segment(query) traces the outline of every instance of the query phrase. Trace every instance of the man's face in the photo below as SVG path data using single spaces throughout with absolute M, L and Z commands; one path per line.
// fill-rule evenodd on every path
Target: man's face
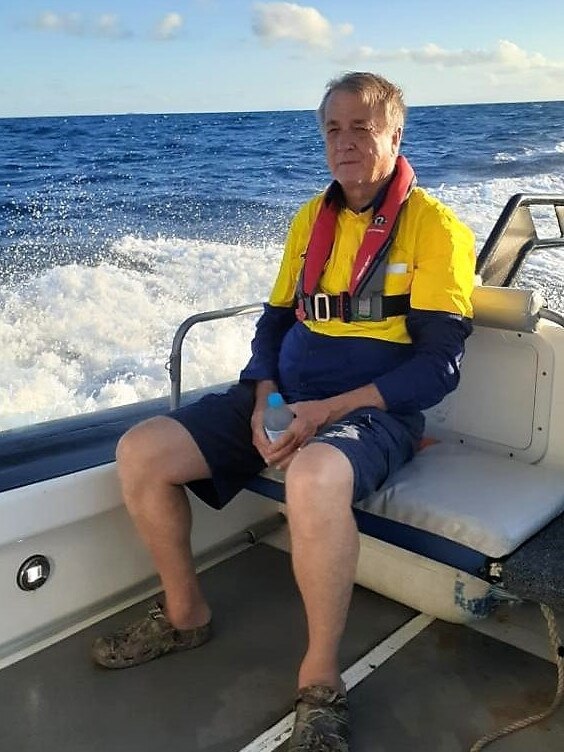
M 380 104 L 374 107 L 364 103 L 358 94 L 337 90 L 330 95 L 326 103 L 324 128 L 327 162 L 333 177 L 338 180 L 344 189 L 362 185 L 375 186 L 389 176 L 394 168 L 401 138 L 401 127 L 394 130 L 387 126 L 385 121 L 384 106 Z

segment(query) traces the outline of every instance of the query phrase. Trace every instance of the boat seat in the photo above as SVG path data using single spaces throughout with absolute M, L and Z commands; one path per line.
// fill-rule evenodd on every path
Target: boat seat
M 399 470 L 379 490 L 357 504 L 356 508 L 440 537 L 481 553 L 491 559 L 500 559 L 509 555 L 564 510 L 564 473 L 489 454 L 469 447 L 441 442 L 419 451 L 414 459 Z
M 482 287 L 475 290 L 475 333 L 470 337 L 467 355 L 463 362 L 460 388 L 427 414 L 427 432 L 432 441 L 373 494 L 354 505 L 353 510 L 361 533 L 490 582 L 493 563 L 507 567 L 512 593 L 564 607 L 564 516 L 564 470 L 540 464 L 548 445 L 553 367 L 551 347 L 538 331 L 542 299 L 536 292 L 511 288 Z M 283 501 L 283 476 L 269 469 L 249 484 L 250 489 Z M 553 541 L 549 572 L 546 559 L 538 555 L 538 544 L 529 549 L 541 534 Z M 519 415 L 515 416 L 515 403 L 520 406 Z
M 467 446 L 445 442 L 438 442 L 425 448 L 385 482 L 381 488 L 354 505 L 353 509 L 360 532 L 480 578 L 488 579 L 491 563 L 504 561 L 564 512 L 564 472 L 523 463 L 513 459 L 493 455 Z M 248 484 L 250 489 L 280 501 L 284 500 L 283 473 L 269 469 Z M 514 564 L 511 568 L 513 585 L 518 581 L 518 567 Z M 535 557 L 528 564 L 529 578 L 531 569 L 538 570 Z M 564 545 L 560 550 L 559 568 L 564 566 Z M 531 576 L 538 585 L 544 573 Z M 560 595 L 560 602 L 564 606 L 564 588 Z M 524 559 L 521 552 L 518 561 Z

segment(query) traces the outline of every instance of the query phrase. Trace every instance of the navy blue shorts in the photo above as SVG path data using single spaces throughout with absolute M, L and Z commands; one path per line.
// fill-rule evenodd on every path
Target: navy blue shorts
M 243 488 L 250 479 L 265 468 L 265 463 L 253 445 L 250 421 L 254 405 L 254 385 L 239 382 L 224 393 L 206 395 L 196 402 L 172 411 L 169 415 L 183 425 L 195 440 L 211 471 L 211 479 L 191 482 L 189 486 L 204 502 L 217 509 L 222 508 Z M 309 441 L 331 444 L 344 453 L 353 467 L 354 477 L 353 502 L 362 499 L 381 486 L 388 476 L 412 457 L 423 430 L 423 417 L 419 414 L 407 416 L 398 416 L 372 408 L 361 408 L 350 413 L 321 431 Z

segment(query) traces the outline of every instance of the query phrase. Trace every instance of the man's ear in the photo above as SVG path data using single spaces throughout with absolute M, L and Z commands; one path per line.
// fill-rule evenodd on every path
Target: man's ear
M 397 156 L 399 152 L 402 137 L 403 133 L 403 127 L 399 126 L 392 135 L 392 150 L 393 156 Z

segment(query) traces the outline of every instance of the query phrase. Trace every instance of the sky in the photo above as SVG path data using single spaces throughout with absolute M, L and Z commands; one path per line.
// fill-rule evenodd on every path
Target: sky
M 368 70 L 380 73 L 401 86 L 409 105 L 564 100 L 564 0 L 537 0 L 314 0 L 310 3 L 252 2 L 237 0 L 0 0 L 0 117 L 122 113 L 221 112 L 317 108 L 327 80 L 347 70 Z

